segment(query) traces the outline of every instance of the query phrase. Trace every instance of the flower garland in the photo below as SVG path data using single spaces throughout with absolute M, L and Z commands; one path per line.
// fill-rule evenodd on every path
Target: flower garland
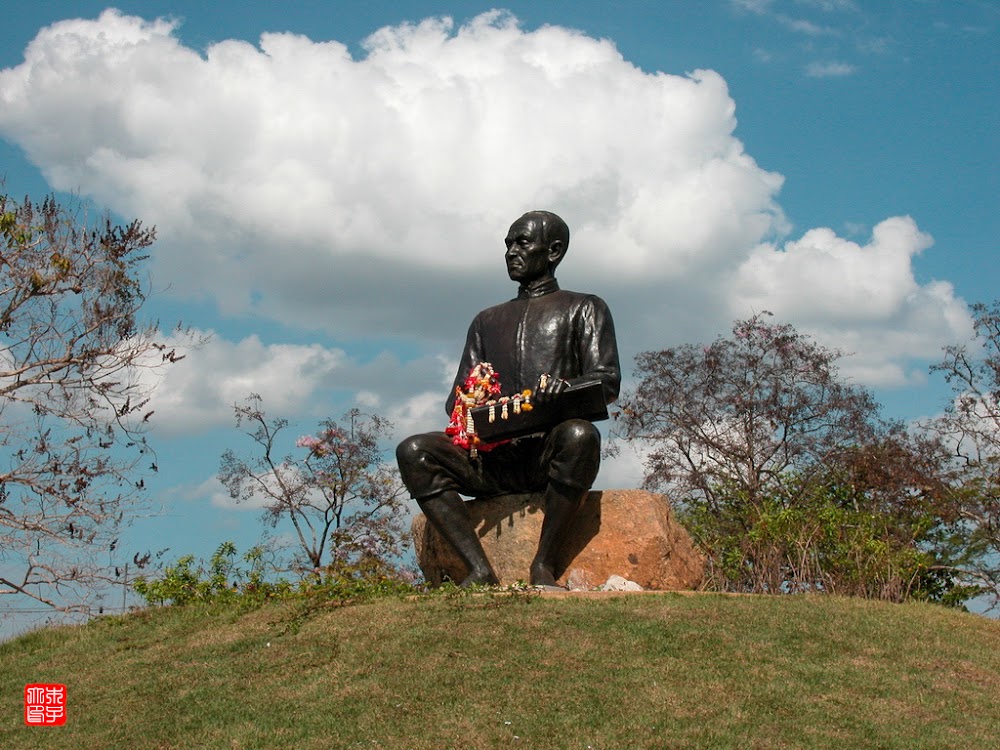
M 498 397 L 501 391 L 499 376 L 490 363 L 484 362 L 472 367 L 462 387 L 456 387 L 456 397 L 449 424 L 444 431 L 452 438 L 452 443 L 470 451 L 470 457 L 475 458 L 479 451 L 486 452 L 510 440 L 487 443 L 482 442 L 476 433 L 472 413 L 474 407 L 486 405 L 490 407 L 488 421 L 493 422 L 496 417 L 495 406 L 500 405 L 502 419 L 507 419 L 511 408 L 515 414 L 531 410 L 531 390 L 526 390 L 512 397 Z

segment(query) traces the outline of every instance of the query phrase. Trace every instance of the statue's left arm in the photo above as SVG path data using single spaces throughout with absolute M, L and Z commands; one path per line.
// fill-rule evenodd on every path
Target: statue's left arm
M 566 379 L 571 384 L 592 380 L 596 377 L 602 381 L 606 403 L 610 404 L 618 398 L 621 382 L 621 371 L 614 325 L 610 311 L 601 297 L 589 296 L 581 307 L 577 321 L 579 340 L 579 353 L 581 368 L 581 376 Z

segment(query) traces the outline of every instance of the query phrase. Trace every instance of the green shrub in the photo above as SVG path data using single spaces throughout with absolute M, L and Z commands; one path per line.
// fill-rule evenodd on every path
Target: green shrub
M 136 579 L 132 584 L 135 591 L 149 604 L 163 604 L 184 605 L 196 602 L 228 602 L 243 599 L 264 599 L 286 596 L 292 589 L 292 585 L 282 579 L 267 582 L 264 575 L 263 550 L 260 546 L 252 548 L 241 557 L 247 568 L 239 567 L 236 563 L 237 548 L 231 541 L 226 541 L 219 546 L 206 565 L 203 560 L 196 565 L 194 555 L 180 557 L 174 564 L 166 566 L 161 577 L 153 579 L 144 576 Z
M 858 498 L 840 487 L 830 486 L 810 494 L 797 494 L 792 490 L 781 497 L 758 498 L 756 503 L 745 502 L 735 490 L 717 493 L 727 501 L 717 505 L 689 498 L 678 513 L 706 555 L 709 587 L 722 590 L 767 593 L 818 592 L 892 601 L 925 600 L 957 605 L 974 593 L 956 584 L 948 566 L 941 564 L 932 537 L 939 529 L 939 520 L 930 509 L 896 507 L 893 512 L 857 502 Z
M 165 567 L 162 576 L 155 578 L 139 577 L 133 583 L 133 588 L 149 604 L 185 605 L 197 602 L 252 603 L 273 599 L 299 598 L 310 601 L 343 603 L 369 598 L 414 593 L 419 590 L 417 577 L 405 568 L 397 567 L 374 557 L 363 557 L 359 561 L 334 563 L 318 573 L 308 575 L 293 583 L 282 577 L 268 578 L 263 548 L 252 547 L 242 558 L 245 567 L 236 564 L 237 549 L 233 543 L 228 541 L 221 544 L 208 562 L 195 563 L 194 556 L 188 555 Z

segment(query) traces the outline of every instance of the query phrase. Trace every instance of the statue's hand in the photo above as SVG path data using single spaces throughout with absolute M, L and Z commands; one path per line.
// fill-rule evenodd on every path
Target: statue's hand
M 540 376 L 532 398 L 537 404 L 543 404 L 559 396 L 569 385 L 567 381 L 559 378 L 554 378 L 545 373 Z

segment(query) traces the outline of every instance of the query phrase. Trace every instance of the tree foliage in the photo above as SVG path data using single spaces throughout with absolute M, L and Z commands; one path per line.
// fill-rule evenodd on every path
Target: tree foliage
M 944 599 L 952 588 L 933 544 L 945 524 L 940 514 L 946 487 L 941 478 L 942 456 L 938 443 L 912 436 L 899 425 L 880 420 L 878 405 L 866 390 L 842 381 L 835 364 L 841 353 L 820 346 L 788 325 L 770 323 L 765 312 L 735 324 L 730 338 L 720 337 L 709 346 L 689 345 L 638 355 L 638 387 L 623 399 L 618 417 L 624 436 L 648 449 L 646 486 L 668 491 L 707 556 L 710 584 L 723 589 L 754 592 L 825 591 L 898 600 L 915 596 Z
M 786 490 L 785 473 L 794 470 L 804 474 L 821 472 L 832 455 L 873 435 L 878 406 L 868 392 L 840 381 L 835 363 L 840 353 L 819 346 L 789 326 L 767 323 L 764 313 L 734 325 L 732 338 L 719 338 L 709 346 L 688 345 L 637 356 L 638 388 L 621 402 L 621 413 L 626 437 L 650 443 L 647 484 L 702 498 L 709 507 L 717 507 L 736 488 L 753 505 L 760 499 Z
M 289 426 L 286 419 L 268 419 L 259 396 L 252 393 L 242 405 L 234 405 L 237 426 L 255 443 L 255 455 L 246 458 L 229 449 L 223 453 L 220 463 L 219 479 L 237 502 L 257 501 L 263 504 L 265 521 L 273 527 L 286 520 L 291 524 L 302 557 L 301 570 L 317 574 L 332 567 L 364 566 L 365 561 L 388 561 L 401 555 L 405 536 L 402 488 L 395 468 L 384 463 L 381 443 L 388 435 L 392 425 L 378 416 L 366 416 L 355 408 L 344 414 L 339 424 L 330 419 L 322 421 L 316 434 L 300 437 L 295 444 L 302 452 L 297 456 L 281 453 L 279 436 Z
M 970 581 L 977 581 L 991 591 L 995 601 L 1000 601 L 1000 301 L 989 305 L 980 303 L 973 305 L 974 337 L 970 342 L 945 347 L 943 360 L 931 368 L 942 374 L 953 389 L 953 398 L 939 417 L 929 422 L 928 427 L 938 434 L 951 451 L 955 466 L 954 510 L 961 520 L 967 556 L 963 570 Z
M 144 434 L 152 412 L 147 406 L 149 394 L 139 377 L 139 369 L 177 361 L 178 355 L 157 342 L 158 329 L 138 319 L 147 291 L 141 268 L 156 232 L 135 222 L 121 227 L 106 219 L 94 222 L 49 198 L 39 204 L 0 196 L 0 556 L 0 592 L 63 609 L 85 609 L 95 586 L 108 578 L 108 555 L 115 547 L 120 527 L 141 504 L 143 485 L 140 471 L 154 465 Z

